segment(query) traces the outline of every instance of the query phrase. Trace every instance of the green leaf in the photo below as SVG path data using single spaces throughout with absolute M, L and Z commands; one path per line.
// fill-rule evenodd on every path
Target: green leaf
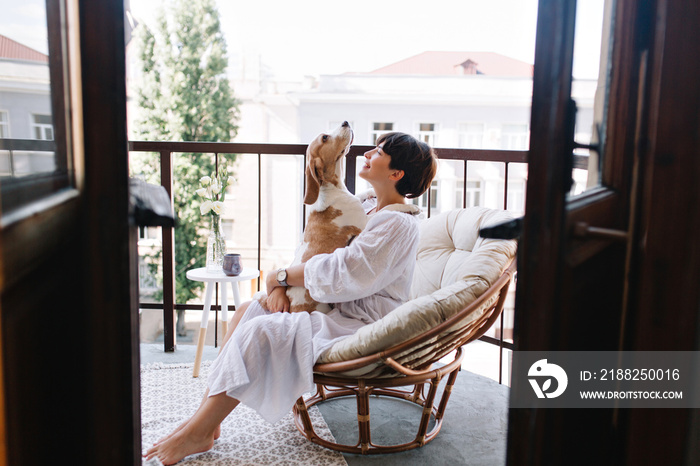
M 237 135 L 240 101 L 235 97 L 227 77 L 226 43 L 220 27 L 219 13 L 213 0 L 176 0 L 167 2 L 166 8 L 162 9 L 154 31 L 150 30 L 142 23 L 135 32 L 140 44 L 141 85 L 137 90 L 137 99 L 140 109 L 135 131 L 140 139 L 158 141 L 183 141 L 230 142 Z M 200 178 L 215 172 L 214 159 L 210 154 L 175 154 L 173 163 L 174 179 L 173 197 L 177 222 L 175 233 L 176 303 L 187 303 L 201 293 L 202 283 L 189 280 L 184 276 L 188 269 L 205 266 L 207 218 L 203 218 L 199 212 L 200 199 L 195 194 Z M 159 183 L 159 159 L 152 154 L 134 153 L 131 157 L 130 173 L 152 183 Z M 235 155 L 220 156 L 220 167 L 234 167 Z

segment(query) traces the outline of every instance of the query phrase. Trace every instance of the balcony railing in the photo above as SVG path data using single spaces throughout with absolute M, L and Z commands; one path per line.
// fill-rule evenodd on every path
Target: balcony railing
M 304 156 L 304 166 L 307 145 L 301 144 L 261 144 L 194 142 L 160 142 L 130 141 L 129 152 L 145 152 L 158 154 L 160 159 L 161 183 L 169 194 L 172 204 L 173 182 L 173 153 L 201 153 L 214 154 L 214 162 L 218 166 L 219 154 L 251 154 L 257 156 L 258 169 L 257 174 L 257 228 L 257 269 L 261 266 L 261 240 L 262 190 L 261 165 L 264 156 L 277 155 Z M 174 229 L 163 228 L 162 233 L 163 303 L 141 303 L 141 309 L 163 309 L 164 335 L 164 350 L 167 352 L 175 350 L 175 310 L 203 310 L 203 304 L 175 303 Z M 504 183 L 502 209 L 507 209 L 509 165 L 513 163 L 527 163 L 527 151 L 458 149 L 450 148 L 436 148 L 440 160 L 455 160 L 463 162 L 462 205 L 467 205 L 468 161 L 474 161 L 503 163 L 504 169 Z M 356 159 L 374 146 L 353 146 L 346 158 L 346 185 L 351 192 L 355 193 L 356 183 Z M 504 318 L 502 313 L 500 323 L 500 331 L 497 338 L 482 335 L 481 340 L 500 346 L 499 373 L 502 374 L 503 349 L 513 349 L 512 343 L 504 340 Z M 431 216 L 431 190 L 428 191 L 427 216 Z M 211 308 L 215 311 L 219 309 L 217 296 L 216 302 Z M 257 286 L 259 291 L 260 285 L 259 279 Z

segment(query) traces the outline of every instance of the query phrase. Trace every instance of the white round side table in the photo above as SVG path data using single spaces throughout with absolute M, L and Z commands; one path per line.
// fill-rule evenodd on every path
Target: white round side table
M 196 281 L 205 282 L 206 284 L 203 313 L 200 326 L 193 373 L 193 377 L 198 377 L 199 373 L 211 306 L 212 297 L 215 283 L 222 283 L 221 303 L 222 315 L 221 314 L 222 331 L 222 335 L 226 335 L 228 328 L 228 311 L 227 294 L 225 288 L 225 283 L 230 283 L 233 293 L 234 303 L 237 310 L 240 306 L 241 302 L 238 286 L 239 282 L 256 279 L 260 275 L 259 270 L 250 268 L 244 268 L 238 276 L 227 276 L 223 271 L 213 272 L 208 272 L 205 267 L 190 270 L 186 272 L 186 277 L 191 280 Z

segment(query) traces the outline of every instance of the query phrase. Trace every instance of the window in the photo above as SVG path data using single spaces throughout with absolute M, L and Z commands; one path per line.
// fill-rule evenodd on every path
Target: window
M 484 123 L 462 123 L 458 125 L 458 143 L 460 148 L 481 149 L 483 148 L 484 132 Z
M 158 272 L 159 267 L 157 262 L 147 262 L 143 257 L 139 257 L 139 292 L 143 295 L 149 296 L 160 290 L 160 287 L 158 281 Z
M 0 138 L 10 138 L 10 130 L 9 113 L 8 111 L 0 110 Z
M 2 108 L 0 116 L 0 212 L 4 218 L 26 205 L 73 186 L 71 134 L 71 86 L 67 52 L 74 49 L 69 47 L 66 12 L 62 2 L 55 0 L 34 1 L 31 18 L 26 25 L 45 39 L 29 43 L 10 37 L 15 43 L 16 54 L 24 58 L 8 65 L 7 60 L 0 60 L 4 80 L 8 85 L 2 94 Z M 11 221 L 19 221 L 27 210 L 10 217 Z M 10 114 L 13 119 L 10 135 Z
M 139 226 L 138 230 L 139 232 L 139 238 L 138 236 L 139 241 L 145 240 L 148 241 L 157 241 L 161 238 L 161 234 L 160 227 L 152 226 Z
M 46 140 L 54 140 L 53 132 L 53 128 L 52 119 L 51 115 L 33 114 L 32 117 L 32 122 L 31 126 L 32 130 L 32 135 L 33 139 Z
M 525 200 L 525 182 L 522 180 L 515 181 L 508 181 L 507 206 L 507 210 L 520 213 L 524 212 Z
M 529 136 L 528 125 L 524 124 L 507 124 L 502 126 L 501 137 L 501 149 L 508 150 L 527 150 L 529 143 Z
M 436 135 L 436 131 L 437 125 L 434 123 L 419 123 L 418 128 L 418 133 L 416 136 L 418 139 L 426 143 L 432 147 L 436 146 L 435 145 Z
M 13 161 L 10 156 L 10 152 L 5 150 L 0 150 L 0 177 L 10 176 L 13 172 Z M 9 112 L 5 111 L 0 111 L 0 139 L 10 137 L 9 132 Z
M 455 188 L 455 207 L 463 206 L 462 205 L 465 200 L 464 207 L 477 207 L 481 206 L 481 180 L 467 180 L 467 195 L 465 199 L 464 194 L 464 185 L 462 180 L 458 180 L 458 184 Z
M 435 214 L 439 212 L 438 210 L 438 181 L 434 180 L 431 184 L 430 191 L 430 202 L 431 214 Z M 412 199 L 413 204 L 419 206 L 423 211 L 427 210 L 428 202 L 428 192 L 427 192 L 417 198 Z
M 222 226 L 223 232 L 227 240 L 232 240 L 234 237 L 234 220 L 229 218 L 222 218 Z M 228 188 L 232 191 L 232 186 Z
M 455 188 L 455 193 L 454 204 L 455 208 L 458 208 L 463 207 L 463 197 L 464 191 L 463 184 L 459 183 Z
M 394 123 L 382 123 L 374 122 L 373 127 L 371 135 L 372 144 L 375 145 L 377 140 L 381 135 L 394 131 Z
M 472 207 L 481 206 L 482 192 L 482 184 L 480 180 L 467 180 L 467 188 L 466 203 L 465 207 Z

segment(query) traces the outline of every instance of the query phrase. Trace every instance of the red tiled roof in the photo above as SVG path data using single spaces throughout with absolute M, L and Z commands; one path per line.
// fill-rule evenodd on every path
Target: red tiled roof
M 533 65 L 525 62 L 492 52 L 462 52 L 428 51 L 372 71 L 367 74 L 392 74 L 446 76 L 474 74 L 481 74 L 493 76 L 507 76 L 532 77 Z
M 42 53 L 15 41 L 5 36 L 0 35 L 0 58 L 20 60 L 33 61 L 48 63 L 48 55 Z

